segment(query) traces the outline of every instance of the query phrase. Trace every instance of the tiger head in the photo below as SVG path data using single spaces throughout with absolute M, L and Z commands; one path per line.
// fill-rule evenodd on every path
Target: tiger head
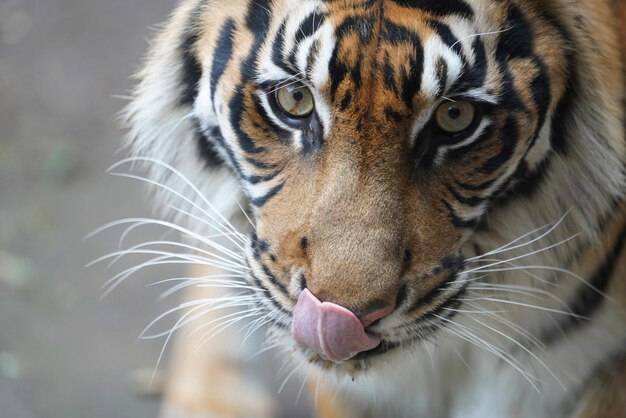
M 506 217 L 506 206 L 519 199 L 529 200 L 548 179 L 546 173 L 566 147 L 564 117 L 572 101 L 568 86 L 573 76 L 567 29 L 560 24 L 548 2 L 472 0 L 425 1 L 391 0 L 257 0 L 251 1 L 195 0 L 184 2 L 154 46 L 130 109 L 131 133 L 137 154 L 153 156 L 187 172 L 208 191 L 233 178 L 246 196 L 254 226 L 246 251 L 251 282 L 259 292 L 259 303 L 267 308 L 276 333 L 312 362 L 334 368 L 364 369 L 396 348 L 429 339 L 459 311 L 467 283 L 467 258 L 474 255 L 479 236 L 490 233 L 489 216 Z

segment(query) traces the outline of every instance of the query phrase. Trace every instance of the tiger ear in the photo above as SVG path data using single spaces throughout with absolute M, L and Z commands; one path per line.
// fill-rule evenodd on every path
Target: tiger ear
M 175 206 L 180 209 L 197 209 L 198 202 L 205 199 L 224 212 L 231 213 L 240 211 L 236 201 L 239 196 L 239 186 L 228 168 L 223 165 L 215 147 L 213 135 L 219 135 L 219 129 L 212 113 L 202 112 L 202 122 L 196 115 L 200 83 L 202 79 L 202 68 L 196 49 L 198 37 L 197 22 L 206 1 L 200 0 L 189 0 L 182 3 L 174 12 L 158 35 L 152 41 L 142 68 L 135 76 L 136 82 L 130 103 L 126 107 L 123 114 L 123 122 L 128 131 L 126 143 L 135 159 L 145 170 L 150 181 L 156 184 L 157 200 L 164 207 Z M 204 103 L 206 98 L 202 97 L 202 108 L 212 108 L 211 103 Z

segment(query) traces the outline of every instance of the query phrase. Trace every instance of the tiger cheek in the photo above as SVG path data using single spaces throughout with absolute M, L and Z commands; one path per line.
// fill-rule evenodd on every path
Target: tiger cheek
M 262 208 L 258 212 L 257 229 L 261 235 L 276 247 L 276 255 L 280 263 L 300 263 L 304 261 L 303 254 L 300 241 L 307 236 L 307 231 L 310 221 L 311 209 L 314 205 L 314 191 L 310 179 L 306 176 L 299 176 L 295 173 L 287 172 L 288 178 L 280 192 Z
M 445 180 L 439 180 L 427 188 L 415 187 L 405 201 L 409 208 L 406 227 L 408 240 L 407 247 L 412 249 L 412 263 L 414 271 L 428 271 L 442 257 L 456 250 L 460 246 L 464 231 L 455 227 L 451 222 L 443 200 L 445 185 Z M 412 219 L 420 219 L 420 222 L 411 222 Z

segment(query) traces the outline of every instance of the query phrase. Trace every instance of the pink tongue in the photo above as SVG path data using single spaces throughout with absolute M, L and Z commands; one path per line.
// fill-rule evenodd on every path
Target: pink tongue
M 351 358 L 361 352 L 375 348 L 382 341 L 379 337 L 366 333 L 361 321 L 351 312 L 342 306 L 328 302 L 320 302 L 308 289 L 304 289 L 299 298 L 293 314 L 292 335 L 295 341 L 302 346 L 307 347 L 335 362 L 343 361 Z

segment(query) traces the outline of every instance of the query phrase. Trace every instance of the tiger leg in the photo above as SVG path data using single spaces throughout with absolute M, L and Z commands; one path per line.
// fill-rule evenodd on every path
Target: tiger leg
M 176 335 L 174 347 L 170 361 L 161 414 L 161 418 L 225 418 L 274 417 L 274 406 L 270 397 L 252 382 L 250 378 L 244 376 L 244 367 L 235 355 L 241 345 L 242 338 L 238 330 L 228 329 L 206 341 L 202 341 L 205 333 L 191 331 L 225 314 L 217 310 L 197 318 Z M 202 287 L 192 286 L 185 295 L 184 301 L 223 297 L 225 293 L 224 289 L 213 287 Z M 190 273 L 190 277 L 199 277 L 219 273 L 214 269 L 196 267 Z

